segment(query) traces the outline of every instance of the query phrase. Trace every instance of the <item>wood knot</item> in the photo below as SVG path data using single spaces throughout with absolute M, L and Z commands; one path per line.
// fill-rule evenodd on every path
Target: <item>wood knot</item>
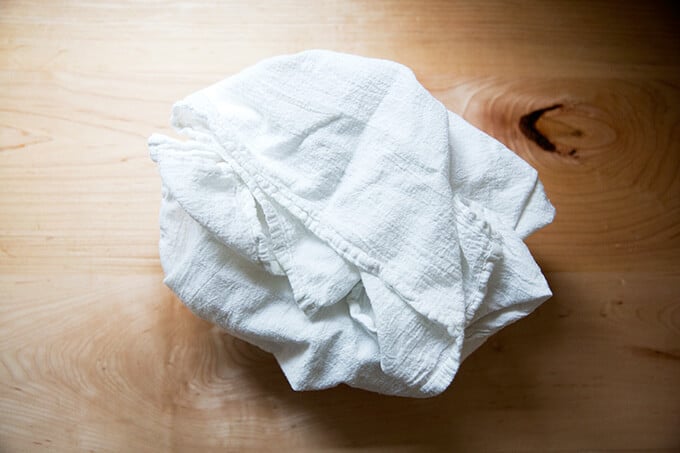
M 519 127 L 522 133 L 529 139 L 537 144 L 542 149 L 549 152 L 556 152 L 556 145 L 550 141 L 545 135 L 539 131 L 536 124 L 543 114 L 545 113 L 562 107 L 562 104 L 556 104 L 551 106 L 535 110 L 521 117 L 519 121 Z
M 542 150 L 575 161 L 585 156 L 590 156 L 610 148 L 617 140 L 619 135 L 614 124 L 614 120 L 608 112 L 595 105 L 574 101 L 567 104 L 558 103 L 534 110 L 522 116 L 519 121 L 519 128 L 523 135 L 533 142 Z

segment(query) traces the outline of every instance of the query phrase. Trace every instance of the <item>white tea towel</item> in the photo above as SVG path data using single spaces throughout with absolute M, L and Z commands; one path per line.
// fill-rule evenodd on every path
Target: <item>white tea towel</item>
M 501 144 L 448 110 L 422 87 L 409 69 L 395 62 L 316 50 L 267 59 L 174 105 L 171 124 L 189 139 L 181 142 L 155 133 L 149 140 L 152 158 L 158 163 L 163 184 L 160 252 L 167 283 L 191 310 L 237 336 L 274 354 L 295 390 L 328 388 L 341 383 L 382 393 L 418 397 L 437 395 L 449 385 L 463 359 L 498 329 L 528 314 L 552 294 L 522 239 L 550 222 L 555 214 L 534 169 Z

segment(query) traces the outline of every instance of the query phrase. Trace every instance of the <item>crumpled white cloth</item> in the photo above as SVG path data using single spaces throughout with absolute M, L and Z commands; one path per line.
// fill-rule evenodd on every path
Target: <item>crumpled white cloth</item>
M 545 195 L 536 171 L 511 151 L 448 110 L 419 84 L 411 70 L 395 62 L 325 51 L 315 50 L 268 59 L 176 103 L 172 111 L 172 126 L 188 140 L 180 141 L 154 133 L 149 140 L 152 159 L 158 163 L 162 180 L 160 255 L 166 283 L 195 314 L 219 325 L 233 335 L 274 354 L 294 390 L 330 388 L 341 383 L 381 393 L 415 397 L 435 396 L 447 388 L 463 359 L 499 329 L 529 313 L 552 294 L 522 238 L 551 222 L 555 212 Z

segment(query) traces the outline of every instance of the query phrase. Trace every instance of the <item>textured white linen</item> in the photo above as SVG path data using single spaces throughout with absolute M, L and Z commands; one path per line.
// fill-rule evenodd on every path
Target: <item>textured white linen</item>
M 267 59 L 174 105 L 171 123 L 187 142 L 155 134 L 148 139 L 152 157 L 159 165 L 162 187 L 160 256 L 168 285 L 193 312 L 275 355 L 294 390 L 324 389 L 341 383 L 382 393 L 418 397 L 437 395 L 450 384 L 462 360 L 500 328 L 528 314 L 552 294 L 522 238 L 552 221 L 554 211 L 533 168 L 502 145 L 445 108 L 421 86 L 408 68 L 394 62 L 317 50 Z

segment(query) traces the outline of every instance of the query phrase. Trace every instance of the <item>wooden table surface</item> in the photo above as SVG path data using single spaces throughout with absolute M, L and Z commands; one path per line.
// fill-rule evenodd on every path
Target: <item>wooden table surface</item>
M 0 451 L 208 451 L 348 449 L 482 451 L 672 450 L 680 447 L 680 20 L 671 3 L 374 1 L 122 2 L 1 1 L 0 6 Z M 157 249 L 160 180 L 146 148 L 146 138 L 154 131 L 166 132 L 172 102 L 263 58 L 310 48 L 327 48 L 396 60 L 412 67 L 423 84 L 449 108 L 502 141 L 537 168 L 558 214 L 555 223 L 527 240 L 556 295 L 532 315 L 502 331 L 465 362 L 451 387 L 440 396 L 426 401 L 387 397 L 345 387 L 310 393 L 293 393 L 273 357 L 193 317 L 163 284 Z

